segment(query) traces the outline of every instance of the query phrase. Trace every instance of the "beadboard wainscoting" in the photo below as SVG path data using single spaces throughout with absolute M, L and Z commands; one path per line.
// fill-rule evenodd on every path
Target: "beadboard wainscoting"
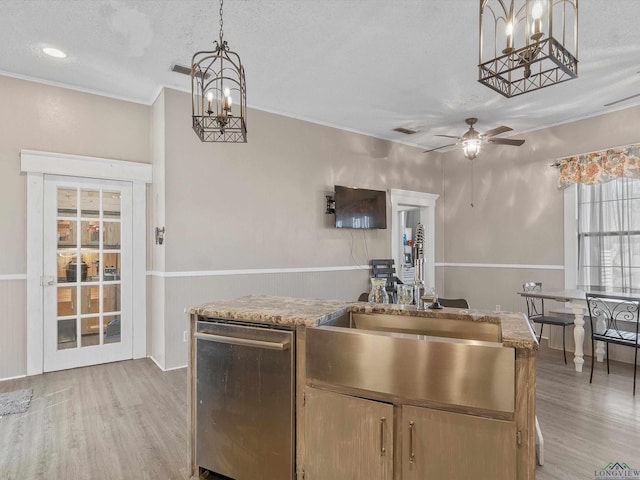
M 23 376 L 26 375 L 26 274 L 17 274 L 13 275 L 0 275 L 0 380 Z
M 150 309 L 152 316 L 150 326 L 151 335 L 149 355 L 164 371 L 186 366 L 187 362 L 187 344 L 183 339 L 184 332 L 188 329 L 188 315 L 184 312 L 186 307 L 246 295 L 268 295 L 315 298 L 356 301 L 361 293 L 369 290 L 370 266 L 363 266 L 240 270 L 233 270 L 197 272 L 147 272 L 150 277 L 152 305 Z

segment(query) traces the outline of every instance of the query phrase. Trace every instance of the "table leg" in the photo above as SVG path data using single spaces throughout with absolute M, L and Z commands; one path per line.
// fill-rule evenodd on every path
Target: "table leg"
M 572 305 L 572 309 L 575 318 L 574 321 L 575 328 L 574 329 L 574 337 L 575 347 L 574 358 L 575 370 L 578 372 L 582 372 L 582 368 L 584 363 L 584 358 L 583 348 L 585 332 L 584 331 L 584 309 L 578 306 Z

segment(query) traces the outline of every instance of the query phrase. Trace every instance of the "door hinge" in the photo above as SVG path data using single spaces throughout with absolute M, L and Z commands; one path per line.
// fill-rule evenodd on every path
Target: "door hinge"
M 521 430 L 518 430 L 516 435 L 517 445 L 520 446 L 521 446 L 522 442 L 522 434 Z
M 46 286 L 50 286 L 55 284 L 55 277 L 53 276 L 44 276 L 44 275 L 40 277 L 40 284 L 42 287 Z
M 303 395 L 303 406 L 306 406 L 306 392 L 304 392 Z M 303 473 L 304 475 L 304 472 Z

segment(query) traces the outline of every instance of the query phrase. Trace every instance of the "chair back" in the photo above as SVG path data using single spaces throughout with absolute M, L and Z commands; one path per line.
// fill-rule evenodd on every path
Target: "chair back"
M 639 324 L 640 298 L 633 298 L 608 294 L 585 293 L 589 312 L 593 340 L 638 347 L 639 343 Z
M 468 309 L 469 307 L 468 300 L 461 298 L 454 299 L 438 298 L 438 301 L 441 306 L 446 307 L 457 308 Z
M 540 298 L 528 297 L 524 297 L 526 302 L 527 311 L 527 315 L 529 319 L 542 316 L 544 315 L 544 299 Z M 542 282 L 527 282 L 523 284 L 523 292 L 537 292 L 541 291 L 542 287 Z
M 395 274 L 394 259 L 372 259 L 371 263 L 372 265 L 372 276 L 378 278 L 386 278 L 386 289 L 389 295 L 393 298 L 395 304 L 396 286 L 397 283 L 402 283 Z

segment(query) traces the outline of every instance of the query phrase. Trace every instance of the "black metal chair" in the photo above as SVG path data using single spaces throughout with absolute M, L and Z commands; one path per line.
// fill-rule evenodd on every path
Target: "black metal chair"
M 369 294 L 369 292 L 364 292 L 359 295 L 358 301 L 364 302 L 368 302 Z
M 372 276 L 378 278 L 386 278 L 386 290 L 389 296 L 389 303 L 397 303 L 396 285 L 403 283 L 396 275 L 395 267 L 393 259 L 371 259 L 372 269 Z
M 564 364 L 567 364 L 566 351 L 566 339 L 565 330 L 567 326 L 574 324 L 574 319 L 569 317 L 562 317 L 545 315 L 544 304 L 544 298 L 525 297 L 528 317 L 530 320 L 541 325 L 538 341 L 540 342 L 545 324 L 558 326 L 562 326 Z M 523 292 L 534 292 L 542 290 L 542 282 L 528 282 L 523 284 Z
M 446 307 L 468 309 L 469 305 L 467 300 L 462 298 L 450 299 L 442 298 L 438 298 L 438 301 L 441 306 Z
M 631 298 L 627 296 L 621 296 L 605 294 L 586 293 L 586 299 L 589 311 L 591 330 L 592 356 L 590 383 L 592 382 L 595 360 L 595 342 L 600 341 L 606 343 L 607 373 L 609 373 L 609 343 L 634 348 L 634 371 L 633 394 L 635 396 L 636 382 L 637 357 L 640 346 L 639 323 L 640 298 Z M 604 329 L 601 327 L 604 322 Z

